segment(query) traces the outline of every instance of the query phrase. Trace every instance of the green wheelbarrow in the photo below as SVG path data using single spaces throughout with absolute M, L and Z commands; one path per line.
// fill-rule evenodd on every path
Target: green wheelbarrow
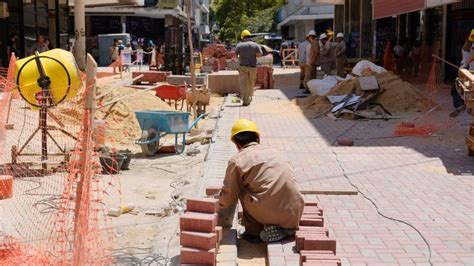
M 160 147 L 160 139 L 169 134 L 175 134 L 175 149 L 177 154 L 184 152 L 186 145 L 186 135 L 206 114 L 201 115 L 189 125 L 189 117 L 190 113 L 186 112 L 172 111 L 136 111 L 135 114 L 141 129 L 142 129 L 142 134 L 140 139 L 134 142 L 139 145 L 145 155 L 150 156 L 155 155 L 158 151 Z M 179 135 L 182 134 L 182 147 L 179 151 Z

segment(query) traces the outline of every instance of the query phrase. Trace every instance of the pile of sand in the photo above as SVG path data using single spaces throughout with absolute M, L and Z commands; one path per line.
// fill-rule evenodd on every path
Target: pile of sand
M 105 119 L 104 117 L 109 110 L 110 106 L 98 109 L 95 116 L 96 120 L 104 120 L 106 123 L 106 132 L 105 136 L 107 145 L 118 148 L 134 147 L 134 141 L 140 137 L 142 132 L 135 116 L 134 111 L 145 110 L 166 110 L 175 111 L 174 106 L 170 106 L 159 98 L 155 96 L 155 90 L 145 92 L 138 93 L 119 102 L 110 109 L 110 113 Z M 58 106 L 54 109 L 54 113 L 66 126 L 78 125 L 82 122 L 83 104 L 81 99 L 76 99 Z M 98 106 L 128 94 L 136 92 L 136 89 L 125 87 L 117 88 L 112 92 L 99 101 Z M 97 89 L 97 96 L 109 89 Z M 182 109 L 186 111 L 186 105 Z M 179 102 L 178 108 L 182 107 Z M 193 118 L 191 114 L 190 120 Z
M 424 97 L 418 89 L 409 83 L 402 80 L 396 75 L 391 72 L 383 72 L 385 73 L 375 74 L 375 75 L 380 87 L 383 91 L 380 95 L 375 98 L 373 102 L 380 104 L 387 110 L 390 112 L 395 113 L 413 110 L 418 110 L 422 108 Z M 338 83 L 333 89 L 324 96 L 312 96 L 298 101 L 298 105 L 302 108 L 316 112 L 322 112 L 326 111 L 332 106 L 325 96 L 334 95 L 344 95 L 349 94 L 355 87 L 355 95 L 362 95 L 358 77 L 353 79 Z

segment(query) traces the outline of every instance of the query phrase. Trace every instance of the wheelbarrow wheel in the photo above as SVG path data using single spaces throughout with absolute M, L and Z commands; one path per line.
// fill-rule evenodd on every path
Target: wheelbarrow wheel
M 140 145 L 143 153 L 148 156 L 152 156 L 156 154 L 158 152 L 159 148 L 159 140 L 157 140 L 157 141 L 146 144 L 142 144 Z M 154 139 L 158 134 L 156 130 L 152 128 L 149 129 L 145 130 L 144 130 L 140 139 L 140 141 L 146 141 Z

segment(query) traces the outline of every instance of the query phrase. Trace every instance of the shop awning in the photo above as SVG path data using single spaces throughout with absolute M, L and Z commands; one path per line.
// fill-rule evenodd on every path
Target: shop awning
M 344 0 L 313 0 L 315 3 L 320 4 L 327 4 L 340 5 L 344 5 Z
M 395 16 L 425 9 L 444 5 L 459 2 L 462 0 L 373 0 L 373 18 L 376 19 L 387 17 Z
M 334 19 L 334 14 L 330 13 L 332 14 L 327 13 L 329 14 L 318 14 L 298 15 L 293 15 L 286 18 L 284 20 L 277 24 L 278 29 L 279 28 L 283 26 L 292 22 L 298 21 L 311 20 Z
M 373 0 L 373 18 L 378 19 L 386 17 L 395 16 L 401 14 L 417 11 L 425 8 L 425 0 Z

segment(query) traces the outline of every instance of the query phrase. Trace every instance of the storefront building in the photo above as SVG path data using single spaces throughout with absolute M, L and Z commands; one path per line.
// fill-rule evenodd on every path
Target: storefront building
M 51 43 L 52 47 L 58 48 L 68 49 L 69 41 L 69 25 L 68 0 L 0 0 L 0 6 L 2 10 L 0 17 L 0 46 L 0 66 L 6 66 L 8 63 L 7 47 L 10 34 L 15 33 L 19 36 L 15 44 L 19 58 L 32 54 L 32 47 L 38 35 L 42 35 Z
M 380 61 L 383 56 L 387 40 L 392 39 L 394 46 L 397 42 L 406 47 L 408 52 L 416 45 L 421 46 L 423 52 L 422 59 L 422 63 L 426 66 L 433 62 L 432 54 L 436 54 L 457 65 L 461 59 L 461 48 L 470 30 L 474 28 L 474 0 L 374 0 L 373 5 L 373 9 L 375 29 L 375 40 L 376 46 L 374 52 L 374 57 Z M 446 79 L 453 80 L 457 73 L 457 69 L 442 64 L 442 71 Z

